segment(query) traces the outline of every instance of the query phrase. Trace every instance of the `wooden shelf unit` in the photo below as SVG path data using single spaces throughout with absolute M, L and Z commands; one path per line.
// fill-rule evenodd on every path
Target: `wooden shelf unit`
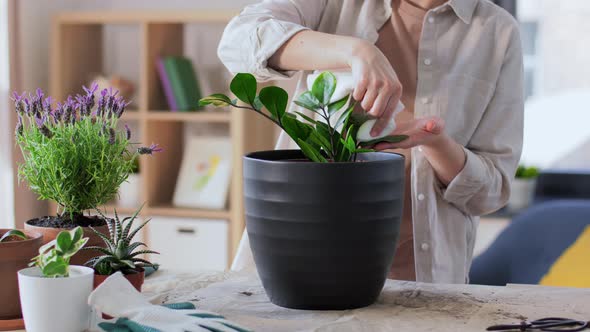
M 198 11 L 145 12 L 76 12 L 62 13 L 54 16 L 52 24 L 50 75 L 50 94 L 59 101 L 69 94 L 80 93 L 82 85 L 87 84 L 87 73 L 100 73 L 103 68 L 102 52 L 104 45 L 103 31 L 105 25 L 134 25 L 138 27 L 140 37 L 138 54 L 139 78 L 137 89 L 135 109 L 125 112 L 121 122 L 135 122 L 139 129 L 139 136 L 135 136 L 141 144 L 159 143 L 165 150 L 156 156 L 141 156 L 140 163 L 142 188 L 141 200 L 146 203 L 141 213 L 142 217 L 163 216 L 228 220 L 229 266 L 237 249 L 244 227 L 242 187 L 242 156 L 248 152 L 263 149 L 273 149 L 275 127 L 255 115 L 238 110 L 204 110 L 196 112 L 168 112 L 166 100 L 160 85 L 156 64 L 158 57 L 170 55 L 182 55 L 184 32 L 186 24 L 218 24 L 221 29 L 238 11 Z M 227 124 L 232 145 L 232 178 L 226 210 L 205 210 L 175 207 L 171 202 L 183 154 L 183 128 L 186 123 Z M 121 214 L 131 214 L 133 209 L 109 205 L 105 209 L 110 213 L 115 207 Z M 50 204 L 51 213 L 55 213 L 55 204 Z M 195 63 L 196 70 L 200 64 Z M 144 237 L 149 242 L 145 232 Z

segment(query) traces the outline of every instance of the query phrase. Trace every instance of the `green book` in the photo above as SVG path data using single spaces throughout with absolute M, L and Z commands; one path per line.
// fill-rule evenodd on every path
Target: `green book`
M 164 66 L 170 80 L 170 84 L 172 88 L 178 107 L 178 111 L 184 111 L 197 110 L 199 107 L 198 102 L 201 97 L 201 93 L 194 68 L 190 59 L 183 57 L 174 56 L 164 58 Z

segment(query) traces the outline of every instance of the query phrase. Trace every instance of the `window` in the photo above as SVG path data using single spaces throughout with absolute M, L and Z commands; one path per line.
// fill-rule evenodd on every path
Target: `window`
M 590 169 L 590 129 L 586 124 L 590 122 L 590 112 L 588 112 L 588 100 L 590 100 L 590 67 L 586 64 L 590 56 L 590 35 L 582 32 L 590 31 L 590 0 L 517 0 L 517 15 L 520 25 L 524 59 L 525 81 L 525 122 L 523 163 L 548 168 L 583 168 Z
M 12 130 L 7 128 L 10 126 L 10 114 L 8 110 L 9 82 L 9 63 L 7 13 L 8 9 L 7 0 L 0 0 L 0 127 L 0 166 L 0 228 L 9 228 L 14 226 L 13 195 L 11 153 L 11 148 L 10 137 Z

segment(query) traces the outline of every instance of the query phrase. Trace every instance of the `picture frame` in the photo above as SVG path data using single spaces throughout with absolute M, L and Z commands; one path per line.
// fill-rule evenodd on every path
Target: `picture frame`
M 220 137 L 192 137 L 187 140 L 185 146 L 180 171 L 178 176 L 173 199 L 173 205 L 181 207 L 223 210 L 226 206 L 231 177 L 232 152 L 230 138 Z

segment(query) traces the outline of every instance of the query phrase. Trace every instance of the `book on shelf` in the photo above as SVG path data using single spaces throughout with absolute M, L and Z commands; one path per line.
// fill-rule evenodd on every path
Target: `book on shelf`
M 162 87 L 168 103 L 170 110 L 175 111 L 193 111 L 199 109 L 198 102 L 201 97 L 201 93 L 200 88 L 194 68 L 191 60 L 185 57 L 179 56 L 167 56 L 159 59 L 157 63 L 158 70 Z

